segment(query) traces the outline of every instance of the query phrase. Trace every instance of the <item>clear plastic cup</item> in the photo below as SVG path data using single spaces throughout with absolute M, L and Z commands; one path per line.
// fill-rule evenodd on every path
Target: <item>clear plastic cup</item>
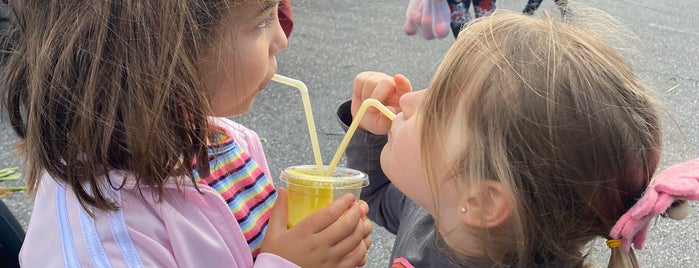
M 318 171 L 317 166 L 313 165 L 298 165 L 288 167 L 281 172 L 280 179 L 285 182 L 288 194 L 288 227 L 292 227 L 304 218 L 319 209 L 328 205 L 338 198 L 348 193 L 353 193 L 358 199 L 362 188 L 369 184 L 368 176 L 364 173 L 357 170 L 341 167 L 336 167 L 330 175 L 324 174 L 328 167 L 324 165 L 324 170 Z

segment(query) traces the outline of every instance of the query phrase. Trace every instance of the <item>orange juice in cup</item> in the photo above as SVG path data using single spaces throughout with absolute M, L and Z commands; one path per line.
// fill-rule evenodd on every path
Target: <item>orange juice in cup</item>
M 331 174 L 327 174 L 325 170 L 318 171 L 317 166 L 311 165 L 299 165 L 286 168 L 282 172 L 280 178 L 286 184 L 288 195 L 288 219 L 287 226 L 292 227 L 304 218 L 319 209 L 328 205 L 338 198 L 348 193 L 353 193 L 358 199 L 362 188 L 369 184 L 368 177 L 365 173 L 352 169 L 340 167 L 334 169 Z

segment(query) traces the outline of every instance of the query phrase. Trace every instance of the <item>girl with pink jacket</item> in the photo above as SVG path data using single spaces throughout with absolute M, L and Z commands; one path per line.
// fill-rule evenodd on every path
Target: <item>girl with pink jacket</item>
M 152 1 L 134 0 L 112 1 L 60 1 L 29 0 L 11 3 L 12 20 L 6 38 L 14 46 L 4 69 L 2 99 L 12 126 L 19 137 L 18 147 L 25 159 L 28 186 L 36 195 L 33 212 L 19 259 L 23 267 L 325 267 L 356 267 L 364 264 L 372 224 L 365 218 L 367 205 L 345 196 L 290 229 L 286 227 L 286 190 L 274 188 L 259 140 L 255 133 L 229 120 L 220 118 L 243 114 L 249 109 L 256 94 L 266 86 L 277 69 L 275 55 L 287 46 L 287 39 L 278 19 L 279 0 L 228 0 Z

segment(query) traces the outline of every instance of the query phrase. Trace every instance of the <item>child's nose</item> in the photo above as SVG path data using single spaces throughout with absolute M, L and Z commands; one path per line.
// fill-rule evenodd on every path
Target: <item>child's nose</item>
M 272 54 L 273 55 L 282 50 L 286 48 L 288 44 L 288 39 L 279 21 L 280 20 L 276 20 L 276 25 L 274 25 L 275 29 L 274 34 L 271 50 Z
M 418 90 L 420 91 L 415 91 L 407 93 L 401 96 L 399 102 L 403 115 L 405 119 L 409 118 L 414 115 L 423 99 L 425 90 Z

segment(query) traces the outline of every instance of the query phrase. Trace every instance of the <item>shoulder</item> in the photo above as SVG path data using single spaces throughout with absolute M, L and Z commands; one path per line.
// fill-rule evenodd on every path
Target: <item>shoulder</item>
M 258 134 L 254 131 L 238 123 L 226 118 L 218 117 L 209 117 L 209 122 L 213 125 L 217 127 L 224 132 L 227 136 L 232 138 L 239 145 L 247 150 L 253 146 L 260 146 L 260 140 Z
M 209 122 L 220 129 L 227 136 L 231 138 L 258 163 L 264 171 L 267 176 L 271 174 L 264 154 L 264 150 L 260 138 L 256 132 L 238 123 L 226 118 L 218 117 L 209 117 Z
M 117 266 L 139 263 L 145 266 L 154 266 L 167 267 L 175 266 L 179 258 L 176 249 L 165 245 L 174 245 L 176 238 L 181 238 L 191 244 L 205 245 L 191 241 L 218 239 L 223 244 L 233 246 L 238 239 L 236 231 L 237 223 L 223 201 L 209 189 L 203 188 L 201 194 L 191 185 L 177 185 L 168 183 L 161 198 L 156 197 L 152 188 L 146 186 L 136 187 L 129 172 L 114 171 L 109 173 L 111 186 L 105 183 L 103 194 L 117 203 L 119 209 L 114 211 L 92 210 L 92 216 L 81 206 L 71 188 L 58 183 L 46 173 L 42 178 L 34 204 L 34 210 L 42 213 L 33 213 L 27 231 L 22 251 L 19 257 L 25 266 L 40 266 L 65 262 L 62 254 L 47 254 L 41 258 L 32 257 L 43 248 L 63 248 L 64 253 L 71 253 L 67 264 L 86 264 L 96 255 L 102 260 L 106 260 Z M 88 249 L 102 249 L 96 252 Z
M 230 135 L 237 139 L 243 138 L 241 139 L 259 138 L 256 132 L 242 125 L 227 118 L 219 117 L 209 117 L 209 122 L 214 125 L 226 131 Z

